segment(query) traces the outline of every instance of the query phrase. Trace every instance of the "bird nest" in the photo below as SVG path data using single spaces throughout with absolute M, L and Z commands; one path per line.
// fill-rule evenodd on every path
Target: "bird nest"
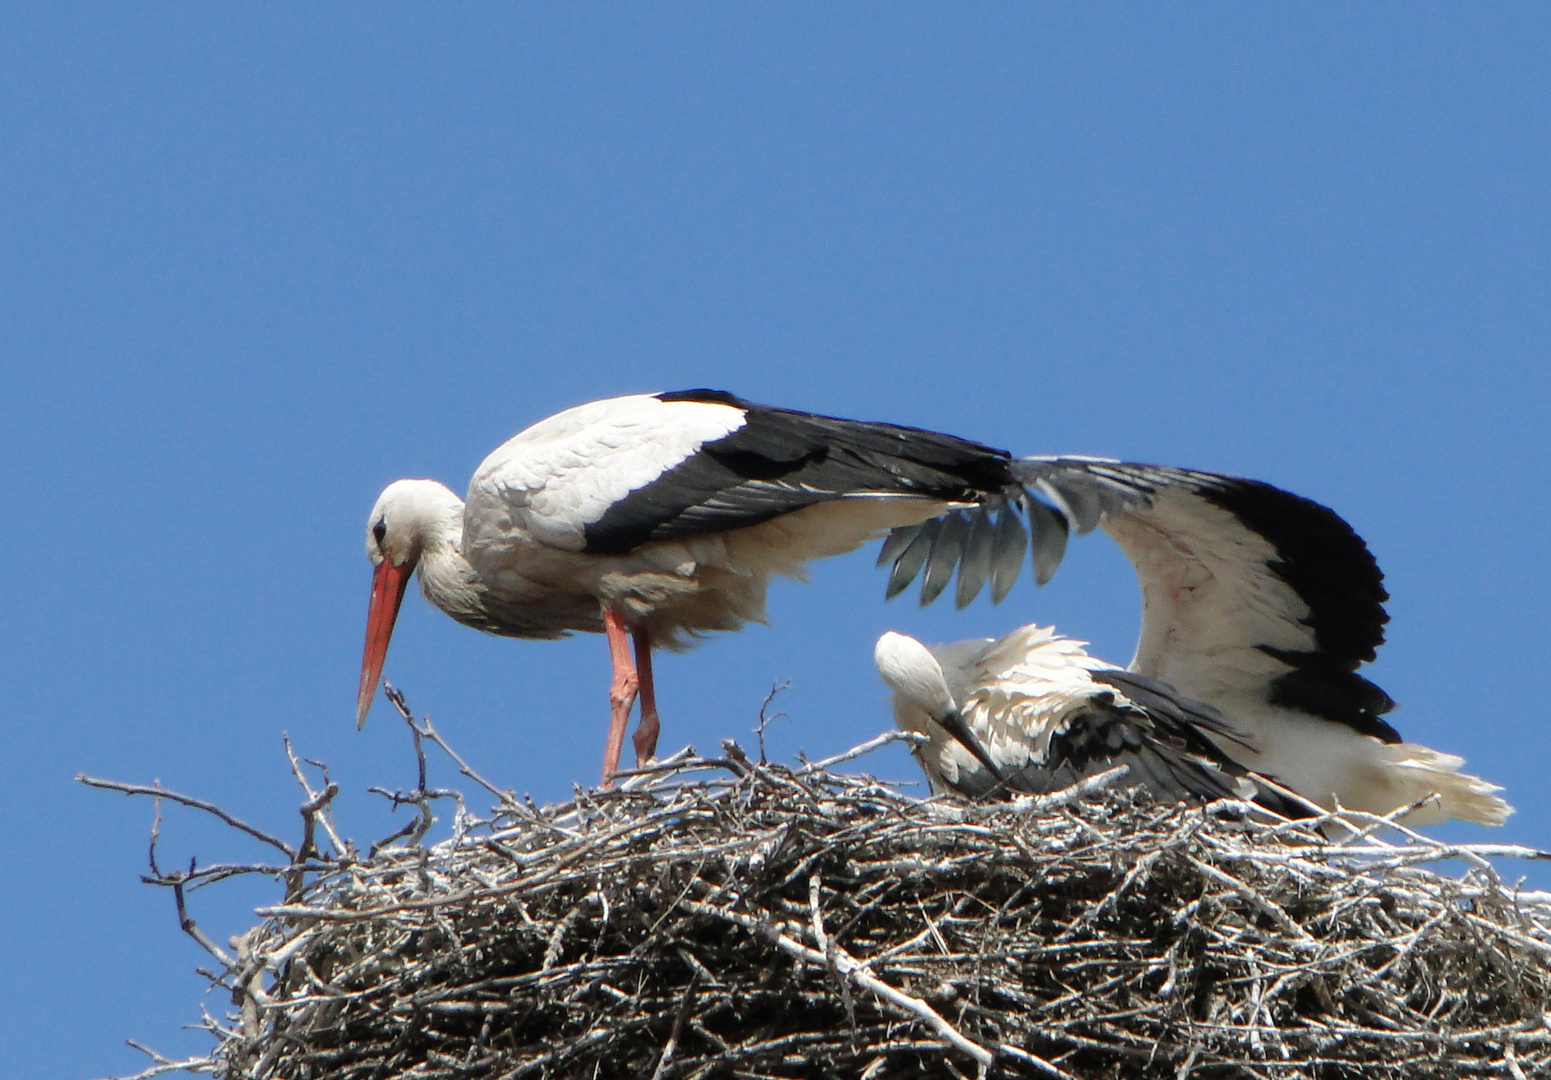
M 289 853 L 289 864 L 257 868 L 283 879 L 287 897 L 227 951 L 205 938 L 185 910 L 185 889 L 231 868 L 152 875 L 175 890 L 183 923 L 218 959 L 236 1011 L 204 1022 L 217 1041 L 209 1056 L 177 1062 L 158 1057 L 144 1076 L 184 1069 L 235 1078 L 613 1078 L 1046 1076 L 1051 1077 L 1524 1077 L 1551 1074 L 1551 898 L 1506 886 L 1491 860 L 1539 856 L 1526 848 L 1441 844 L 1366 814 L 1289 824 L 1236 802 L 1197 808 L 1157 803 L 1103 775 L 1060 793 L 1001 805 L 913 797 L 871 777 L 834 770 L 891 735 L 836 759 L 793 767 L 753 761 L 730 742 L 718 758 L 682 755 L 560 806 L 540 807 L 503 793 L 488 818 L 457 811 L 451 840 L 423 847 L 436 790 L 419 789 L 392 797 L 419 810 L 402 834 L 364 854 L 333 835 L 326 807 L 334 785 L 308 786 L 304 843 L 295 847 L 229 819 Z M 219 810 L 161 789 L 108 786 Z

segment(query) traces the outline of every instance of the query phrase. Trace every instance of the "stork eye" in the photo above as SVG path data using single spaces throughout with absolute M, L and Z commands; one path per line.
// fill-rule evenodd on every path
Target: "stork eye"
M 387 530 L 385 519 L 380 519 L 372 528 L 372 532 L 380 548 L 384 541 Z

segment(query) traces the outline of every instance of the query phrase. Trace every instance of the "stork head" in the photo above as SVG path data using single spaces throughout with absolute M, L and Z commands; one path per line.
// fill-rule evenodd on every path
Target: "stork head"
M 883 679 L 894 692 L 896 720 L 901 728 L 929 735 L 930 729 L 925 720 L 936 721 L 957 708 L 941 666 L 929 650 L 917 639 L 891 631 L 881 636 L 875 647 L 875 662 Z
M 396 618 L 410 578 L 428 544 L 442 542 L 461 518 L 462 502 L 444 486 L 432 480 L 407 479 L 394 482 L 383 491 L 373 508 L 367 524 L 366 551 L 375 568 L 373 579 L 357 709 L 358 726 L 362 726 L 375 694 Z
M 964 747 L 998 781 L 1005 785 L 1006 776 L 969 727 L 955 700 L 941 662 L 927 647 L 913 637 L 889 631 L 875 645 L 875 662 L 882 677 L 894 692 L 894 708 L 896 723 L 901 729 L 927 735 L 931 740 L 919 758 L 924 764 L 940 757 L 945 734 Z M 936 766 L 927 766 L 928 775 L 936 782 L 941 779 Z M 967 642 L 960 644 L 983 647 L 985 643 Z

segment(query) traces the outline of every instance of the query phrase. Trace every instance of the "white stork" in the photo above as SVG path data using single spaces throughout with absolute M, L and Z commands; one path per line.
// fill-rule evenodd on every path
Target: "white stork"
M 1045 511 L 1083 532 L 1101 526 L 1132 560 L 1142 588 L 1143 618 L 1138 649 L 1126 671 L 1088 655 L 1080 643 L 1028 625 L 999 640 L 983 639 L 929 648 L 901 634 L 885 634 L 874 653 L 880 672 L 893 690 L 896 723 L 930 736 L 917 753 L 933 785 L 980 797 L 1003 790 L 1039 792 L 1124 761 L 1137 781 L 1165 798 L 1209 798 L 1254 792 L 1245 770 L 1264 775 L 1318 805 L 1386 814 L 1437 795 L 1406 819 L 1426 825 L 1452 818 L 1500 825 L 1512 811 L 1491 784 L 1459 771 L 1463 759 L 1406 742 L 1382 717 L 1395 703 L 1357 670 L 1383 642 L 1385 592 L 1377 563 L 1359 536 L 1333 510 L 1263 483 L 1206 473 L 1080 458 L 1035 458 L 1014 464 L 1015 476 L 1054 507 Z M 890 555 L 919 542 L 934 561 L 940 556 L 917 528 L 890 537 Z M 978 572 L 962 557 L 960 588 L 973 588 Z M 1065 529 L 1056 528 L 1043 546 L 1058 559 Z M 908 584 L 913 572 L 896 564 L 895 591 Z M 1259 788 L 1261 802 L 1275 803 L 1268 788 Z
M 682 649 L 697 635 L 762 620 L 767 583 L 774 573 L 801 579 L 806 560 L 849 552 L 886 530 L 939 517 L 953 508 L 968 508 L 983 516 L 1023 497 L 1007 453 L 944 434 L 881 423 L 852 421 L 756 405 L 720 391 L 695 390 L 607 399 L 568 409 L 524 430 L 495 450 L 475 471 L 465 502 L 437 481 L 407 478 L 387 486 L 370 513 L 365 548 L 375 567 L 358 701 L 358 725 L 370 708 L 407 581 L 417 567 L 424 597 L 456 620 L 489 633 L 550 640 L 577 631 L 606 633 L 612 658 L 611 720 L 604 761 L 605 784 L 616 770 L 630 710 L 639 695 L 642 707 L 635 743 L 638 762 L 653 756 L 658 728 L 651 664 L 651 648 Z M 996 532 L 1001 562 L 987 569 L 1000 596 L 1016 577 L 1024 542 L 1022 527 L 1007 510 Z M 951 549 L 945 545 L 927 575 L 937 581 Z

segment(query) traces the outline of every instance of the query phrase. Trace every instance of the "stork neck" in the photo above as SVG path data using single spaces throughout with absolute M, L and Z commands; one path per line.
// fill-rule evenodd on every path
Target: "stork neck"
M 463 503 L 449 490 L 442 488 L 437 499 L 422 501 L 418 523 L 420 540 L 419 575 L 422 592 L 428 601 L 459 621 L 469 621 L 470 616 L 477 617 L 483 610 L 477 576 L 474 569 L 462 553 Z
M 480 627 L 486 621 L 484 617 L 483 590 L 480 586 L 474 569 L 461 553 L 455 543 L 445 543 L 433 546 L 428 543 L 422 554 L 419 570 L 421 589 L 427 600 L 457 620 Z

